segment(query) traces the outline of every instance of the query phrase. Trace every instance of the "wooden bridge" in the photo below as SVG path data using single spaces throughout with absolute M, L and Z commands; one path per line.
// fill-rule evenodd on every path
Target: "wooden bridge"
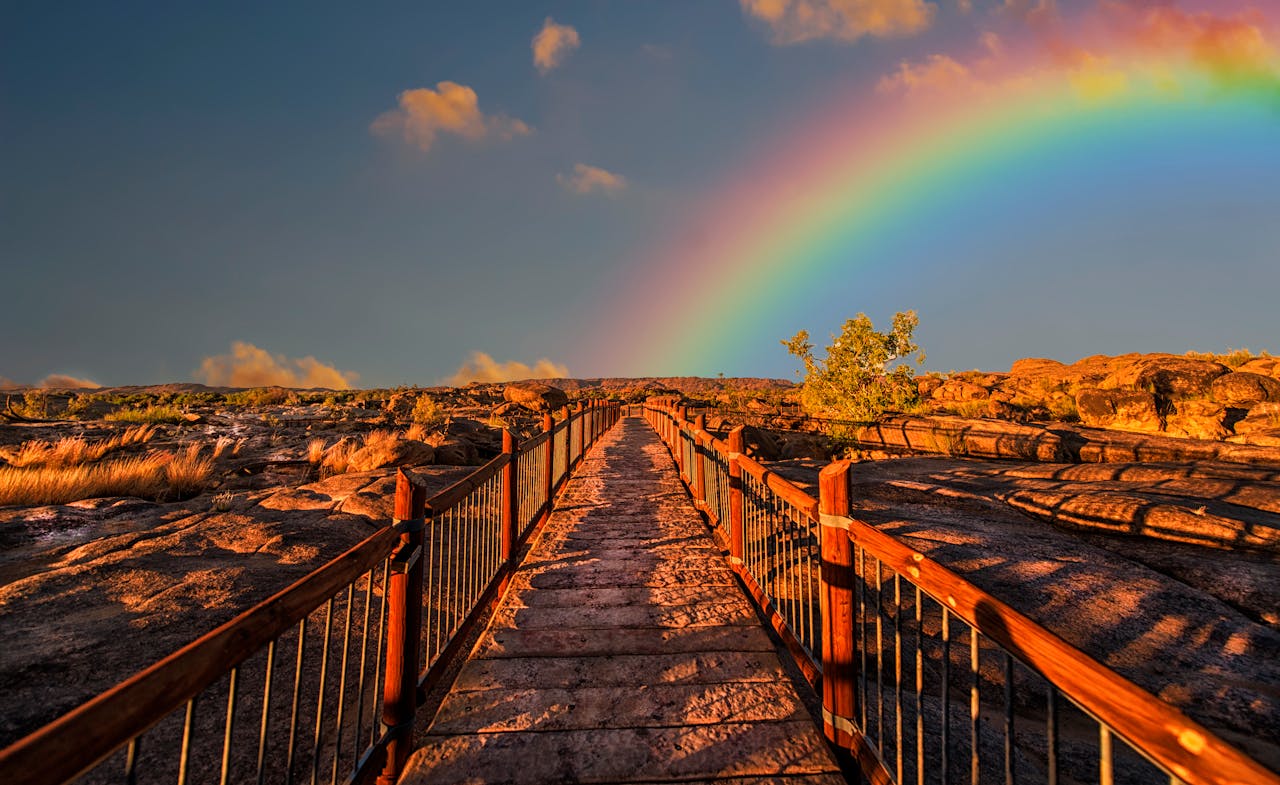
M 777 782 L 966 783 L 1280 783 L 1279 777 L 1183 715 L 953 573 L 849 515 L 849 463 L 839 461 L 822 471 L 820 499 L 813 498 L 743 454 L 741 428 L 720 441 L 672 401 L 655 400 L 641 410 L 600 403 L 544 418 L 542 434 L 520 443 L 508 432 L 502 454 L 465 480 L 429 499 L 411 471 L 400 472 L 393 522 L 304 579 L 0 753 L 0 783 L 125 782 L 538 783 Z

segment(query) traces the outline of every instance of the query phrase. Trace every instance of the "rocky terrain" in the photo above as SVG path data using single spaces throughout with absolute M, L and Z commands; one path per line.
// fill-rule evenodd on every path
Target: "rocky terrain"
M 920 376 L 921 406 L 871 424 L 830 423 L 804 416 L 795 404 L 797 387 L 785 381 L 681 378 L 581 380 L 359 391 L 239 390 L 179 385 L 80 391 L 30 390 L 0 393 L 0 491 L 5 471 L 51 461 L 57 445 L 80 440 L 79 455 L 116 438 L 109 452 L 89 464 L 194 451 L 202 470 L 196 481 L 133 494 L 0 505 L 0 696 L 7 708 L 0 726 L 0 745 L 26 733 L 294 581 L 385 524 L 396 465 L 414 465 L 442 489 L 500 452 L 502 427 L 528 437 L 539 430 L 543 415 L 588 397 L 640 402 L 651 396 L 680 395 L 717 429 L 748 421 L 748 452 L 805 486 L 834 454 L 858 457 L 858 513 L 1038 618 L 1064 637 L 1280 768 L 1280 682 L 1275 666 L 1280 631 L 1280 363 L 1273 358 L 1128 355 L 1090 358 L 1068 365 L 1048 360 L 1020 360 L 1008 372 Z

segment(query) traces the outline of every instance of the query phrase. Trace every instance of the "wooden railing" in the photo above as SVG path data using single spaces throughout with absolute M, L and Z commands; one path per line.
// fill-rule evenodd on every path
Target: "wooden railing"
M 559 423 L 546 414 L 542 433 L 520 444 L 506 431 L 503 453 L 458 483 L 428 499 L 424 482 L 408 469 L 398 471 L 393 521 L 337 558 L 193 642 L 0 752 L 0 784 L 66 783 L 86 774 L 95 782 L 299 782 L 394 783 L 413 746 L 414 713 L 428 690 L 441 678 L 491 601 L 503 592 L 513 572 L 521 545 L 550 513 L 554 496 L 586 451 L 619 417 L 618 405 L 596 402 L 565 411 Z
M 849 751 L 870 783 L 1017 783 L 1136 782 L 1280 785 L 1279 777 L 1182 713 L 1121 676 L 962 577 L 850 514 L 851 462 L 839 461 L 821 471 L 818 500 L 743 454 L 741 426 L 730 431 L 726 443 L 706 431 L 703 414 L 691 420 L 676 400 L 654 399 L 645 408 L 645 416 L 671 450 L 685 484 L 729 554 L 729 560 L 812 684 L 821 689 L 824 734 L 839 748 Z

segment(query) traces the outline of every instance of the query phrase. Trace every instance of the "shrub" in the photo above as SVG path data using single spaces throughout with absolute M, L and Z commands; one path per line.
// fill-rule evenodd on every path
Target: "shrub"
M 788 341 L 782 342 L 789 352 L 803 360 L 805 376 L 801 392 L 801 403 L 808 412 L 815 415 L 862 421 L 874 420 L 886 411 L 907 409 L 917 401 L 918 395 L 911 368 L 905 364 L 889 370 L 889 364 L 920 350 L 913 340 L 913 332 L 919 321 L 914 311 L 895 313 L 892 330 L 887 333 L 878 332 L 869 318 L 860 312 L 856 318 L 845 321 L 840 336 L 834 336 L 823 360 L 815 359 L 807 331 L 801 331 Z M 924 356 L 921 351 L 916 358 L 917 364 L 923 363 Z
M 131 423 L 167 423 L 172 424 L 184 422 L 184 414 L 174 406 L 153 405 L 142 409 L 124 409 L 105 415 L 103 419 L 107 421 Z
M 225 399 L 227 406 L 252 407 L 283 404 L 289 399 L 290 391 L 284 388 L 276 387 L 265 387 L 261 388 L 252 388 L 228 394 Z
M 433 427 L 442 423 L 444 419 L 444 411 L 431 396 L 423 394 L 418 397 L 411 412 L 410 419 L 414 423 L 429 427 Z

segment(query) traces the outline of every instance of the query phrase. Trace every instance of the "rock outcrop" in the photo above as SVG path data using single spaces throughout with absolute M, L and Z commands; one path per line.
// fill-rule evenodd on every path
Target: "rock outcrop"
M 533 381 L 509 383 L 503 390 L 503 400 L 516 404 L 529 410 L 538 412 L 553 411 L 568 404 L 568 397 L 562 390 L 545 383 Z

